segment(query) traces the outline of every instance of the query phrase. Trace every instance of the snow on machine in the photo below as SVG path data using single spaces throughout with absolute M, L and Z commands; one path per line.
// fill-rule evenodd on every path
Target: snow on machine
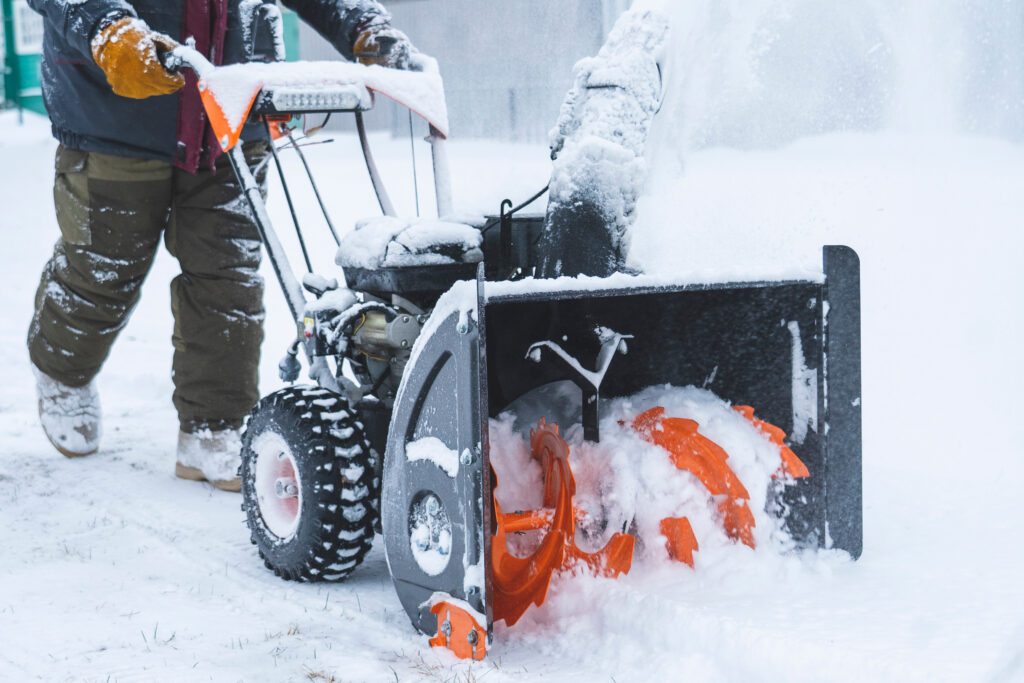
M 584 507 L 577 493 L 572 450 L 630 434 L 704 487 L 716 525 L 735 543 L 755 545 L 755 514 L 763 507 L 777 516 L 797 547 L 833 547 L 860 556 L 861 499 L 859 263 L 847 247 L 825 246 L 822 273 L 794 279 L 709 282 L 673 280 L 623 272 L 631 217 L 643 174 L 643 144 L 662 97 L 657 53 L 667 28 L 655 15 L 624 19 L 598 57 L 580 63 L 557 130 L 548 212 L 541 218 L 505 202 L 497 216 L 470 225 L 454 217 L 444 142 L 449 134 L 442 82 L 435 68 L 410 73 L 336 62 L 211 67 L 185 47 L 171 55 L 195 69 L 206 110 L 239 179 L 297 326 L 297 337 L 279 366 L 287 387 L 263 398 L 247 421 L 242 467 L 244 506 L 253 540 L 269 569 L 291 581 L 342 580 L 357 568 L 380 531 L 397 594 L 416 629 L 460 657 L 483 658 L 498 620 L 513 625 L 530 606 L 543 603 L 553 576 L 565 569 L 615 576 L 628 572 L 638 548 L 636 522 Z M 298 115 L 353 113 L 371 180 L 384 216 L 364 222 L 337 243 L 345 282 L 314 274 L 303 244 L 309 273 L 300 280 L 290 267 L 238 142 L 245 125 L 263 125 L 280 145 L 302 154 L 292 123 Z M 378 95 L 389 97 L 428 123 L 439 219 L 405 220 L 396 215 L 369 148 L 362 117 Z M 725 449 L 707 436 L 701 424 L 655 404 L 619 422 L 606 416 L 606 406 L 660 385 L 706 387 L 769 444 L 778 465 L 771 484 L 743 482 Z M 503 509 L 495 495 L 504 485 L 492 466 L 491 421 L 519 405 L 530 420 L 517 426 L 540 473 L 532 509 Z M 691 518 L 666 514 L 653 537 L 671 558 L 692 565 L 699 545 Z M 312 384 L 298 385 L 301 350 Z

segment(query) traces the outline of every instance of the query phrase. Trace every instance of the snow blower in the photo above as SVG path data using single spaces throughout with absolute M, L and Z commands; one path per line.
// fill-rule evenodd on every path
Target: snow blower
M 496 216 L 470 223 L 454 220 L 445 144 L 448 126 L 441 79 L 433 67 L 410 73 L 336 62 L 211 67 L 185 47 L 168 57 L 195 69 L 209 118 L 232 164 L 298 328 L 279 368 L 285 387 L 261 400 L 247 421 L 241 470 L 245 511 L 253 540 L 268 568 L 290 581 L 341 580 L 357 568 L 380 531 L 397 594 L 415 629 L 462 658 L 483 658 L 498 620 L 512 626 L 530 607 L 543 604 L 553 577 L 567 569 L 616 577 L 630 570 L 637 541 L 629 523 L 598 521 L 602 546 L 578 542 L 583 526 L 593 527 L 599 512 L 581 507 L 564 428 L 580 424 L 584 442 L 599 443 L 605 430 L 628 430 L 699 481 L 716 508 L 717 524 L 736 543 L 754 545 L 751 493 L 730 464 L 730 454 L 702 432 L 702 425 L 655 405 L 621 424 L 601 420 L 606 405 L 656 385 L 709 387 L 778 449 L 779 472 L 768 502 L 798 546 L 861 551 L 859 259 L 848 247 L 825 246 L 823 272 L 809 277 L 743 282 L 675 281 L 622 272 L 644 138 L 662 97 L 656 51 L 664 30 L 648 16 L 639 31 L 622 31 L 596 59 L 582 61 L 560 122 L 548 212 L 540 217 L 506 201 Z M 238 142 L 246 125 L 261 125 L 273 140 L 271 160 L 287 147 L 303 155 L 295 117 L 313 114 L 352 114 L 383 217 L 363 222 L 338 244 L 344 283 L 311 272 L 299 281 L 289 264 Z M 396 214 L 373 159 L 362 118 L 378 96 L 388 97 L 427 121 L 439 219 L 402 220 Z M 489 420 L 531 400 L 539 416 L 525 428 L 532 458 L 543 474 L 534 509 L 502 509 L 494 494 L 503 487 L 490 463 Z M 659 525 L 669 557 L 692 565 L 700 543 L 687 516 L 667 516 Z M 573 399 L 575 415 L 544 402 L 552 386 Z M 303 352 L 312 384 L 298 385 Z

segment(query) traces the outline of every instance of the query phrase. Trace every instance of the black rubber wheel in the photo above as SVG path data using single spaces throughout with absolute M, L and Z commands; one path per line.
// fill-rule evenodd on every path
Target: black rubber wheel
M 361 562 L 370 549 L 379 516 L 380 479 L 376 453 L 371 449 L 354 409 L 344 397 L 322 388 L 296 385 L 263 397 L 250 416 L 243 438 L 241 474 L 243 505 L 252 539 L 267 567 L 285 579 L 301 581 L 335 581 L 345 579 Z

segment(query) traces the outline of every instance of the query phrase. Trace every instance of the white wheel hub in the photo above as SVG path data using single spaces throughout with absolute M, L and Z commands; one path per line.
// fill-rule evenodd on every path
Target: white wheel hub
M 302 489 L 296 461 L 285 439 L 279 433 L 268 431 L 257 436 L 252 445 L 252 449 L 256 457 L 254 486 L 259 512 L 268 531 L 282 541 L 290 540 L 296 533 L 301 518 L 302 500 Z

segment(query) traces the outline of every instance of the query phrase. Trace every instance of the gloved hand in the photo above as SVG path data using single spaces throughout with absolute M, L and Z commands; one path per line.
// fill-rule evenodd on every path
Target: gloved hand
M 92 40 L 92 54 L 95 61 L 104 72 L 115 94 L 132 99 L 143 99 L 154 96 L 174 93 L 185 85 L 185 80 L 181 75 L 168 72 L 162 65 L 158 56 L 158 48 L 169 51 L 177 47 L 177 43 L 165 35 L 152 31 L 144 21 L 131 17 L 125 17 L 100 29 Z
M 409 69 L 414 67 L 415 63 L 414 55 L 418 55 L 418 52 L 404 33 L 387 25 L 369 26 L 361 32 L 354 43 L 353 52 L 358 62 L 367 65 L 378 65 L 398 69 Z

